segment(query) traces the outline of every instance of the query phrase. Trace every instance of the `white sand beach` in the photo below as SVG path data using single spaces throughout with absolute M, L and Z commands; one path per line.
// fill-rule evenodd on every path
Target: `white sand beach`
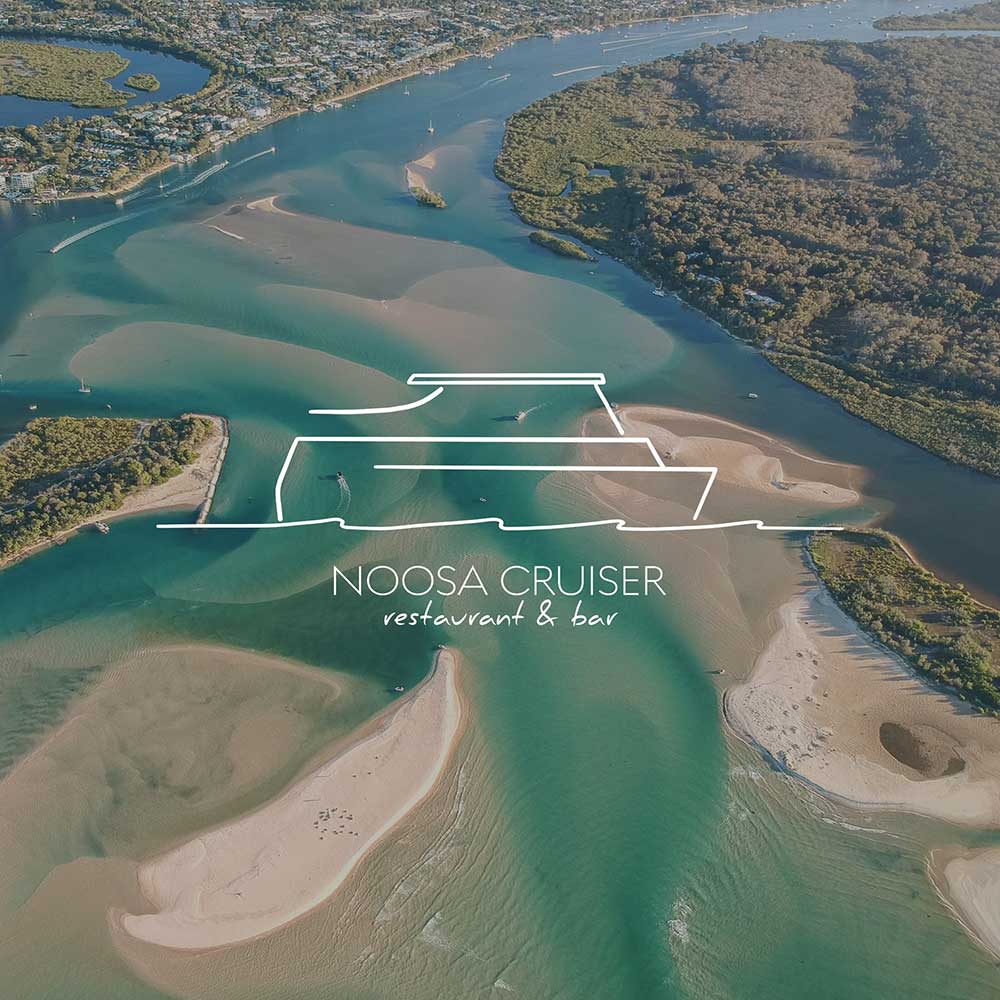
M 429 191 L 428 179 L 427 175 L 437 167 L 437 151 L 431 151 L 418 159 L 408 162 L 404 169 L 407 190 L 417 189 L 425 191 Z
M 817 504 L 844 506 L 859 502 L 859 492 L 847 486 L 807 479 L 802 473 L 815 474 L 817 465 L 828 465 L 833 469 L 844 470 L 848 467 L 803 456 L 775 439 L 716 417 L 664 407 L 628 406 L 620 410 L 619 417 L 628 434 L 647 436 L 661 454 L 669 455 L 674 463 L 688 465 L 716 465 L 719 469 L 718 482 L 769 494 Z M 786 467 L 797 465 L 806 467 L 787 472 Z
M 1000 959 L 1000 848 L 988 848 L 968 852 L 945 848 L 932 852 L 929 864 L 932 880 L 942 898 L 976 942 Z
M 801 591 L 777 611 L 777 630 L 757 661 L 749 681 L 727 690 L 724 701 L 725 718 L 737 733 L 763 749 L 784 769 L 804 779 L 819 790 L 856 805 L 909 812 L 972 826 L 1000 825 L 1000 723 L 971 709 L 966 703 L 926 684 L 897 657 L 873 644 L 839 608 L 824 589 L 815 584 Z
M 456 653 L 442 649 L 430 677 L 366 728 L 363 736 L 259 810 L 210 831 L 139 867 L 140 886 L 156 912 L 118 915 L 122 928 L 137 939 L 177 949 L 210 949 L 234 944 L 272 932 L 323 903 L 345 880 L 360 860 L 434 789 L 459 739 L 463 712 L 458 687 Z

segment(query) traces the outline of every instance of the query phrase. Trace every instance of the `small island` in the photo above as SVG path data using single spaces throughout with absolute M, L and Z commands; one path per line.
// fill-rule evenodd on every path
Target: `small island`
M 90 50 L 71 46 L 12 40 L 0 40 L 0 95 L 10 95 L 39 100 L 63 101 L 77 107 L 111 108 L 125 105 L 131 95 L 115 89 L 108 81 L 128 68 L 129 60 L 115 52 Z
M 1000 689 L 997 682 L 1000 669 L 1000 613 L 974 600 L 963 587 L 944 582 L 914 562 L 902 546 L 890 534 L 880 531 L 848 531 L 813 536 L 808 548 L 821 579 L 839 605 L 875 640 L 902 656 L 914 669 L 954 691 L 959 697 L 994 715 L 1000 710 Z
M 148 92 L 154 92 L 160 90 L 160 83 L 157 77 L 150 73 L 137 73 L 129 76 L 125 81 L 125 85 L 133 89 Z
M 425 187 L 411 186 L 410 192 L 421 206 L 439 209 L 443 209 L 447 208 L 447 203 L 442 195 Z
M 125 514 L 166 507 L 205 506 L 221 466 L 226 440 L 225 422 L 218 418 L 190 414 L 174 418 L 147 420 L 112 418 L 39 417 L 0 447 L 0 567 L 78 527 Z
M 529 238 L 532 242 L 549 250 L 561 256 L 583 261 L 589 261 L 593 260 L 592 256 L 579 246 L 571 241 L 557 237 L 544 231 L 536 230 L 530 233 Z

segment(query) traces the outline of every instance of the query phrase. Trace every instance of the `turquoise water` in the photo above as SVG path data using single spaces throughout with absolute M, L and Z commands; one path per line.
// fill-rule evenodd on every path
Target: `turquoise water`
M 363 688 L 351 711 L 323 720 L 332 740 L 425 673 L 433 644 L 447 640 L 464 654 L 473 720 L 462 812 L 433 835 L 448 838 L 397 920 L 378 922 L 419 836 L 375 856 L 341 923 L 341 902 L 296 929 L 233 955 L 127 964 L 101 920 L 108 906 L 128 906 L 128 863 L 157 848 L 156 825 L 197 830 L 205 814 L 157 787 L 140 801 L 96 793 L 70 807 L 38 785 L 17 813 L 32 826 L 30 866 L 22 832 L 5 849 L 2 959 L 19 997 L 262 996 L 453 997 L 503 995 L 586 997 L 986 997 L 995 993 L 995 972 L 938 903 L 922 870 L 926 847 L 946 835 L 930 824 L 845 815 L 794 787 L 723 737 L 710 670 L 721 663 L 748 668 L 766 630 L 759 594 L 779 591 L 794 561 L 794 542 L 779 538 L 705 541 L 719 565 L 731 560 L 739 625 L 729 628 L 687 615 L 700 550 L 598 530 L 525 537 L 482 526 L 401 535 L 361 536 L 326 527 L 252 533 L 155 531 L 156 516 L 117 522 L 108 538 L 84 534 L 0 574 L 2 767 L 44 736 L 102 671 L 142 650 L 195 642 L 279 655 L 354 679 Z M 606 259 L 589 269 L 532 247 L 490 170 L 507 114 L 572 79 L 551 73 L 600 61 L 600 42 L 615 33 L 558 40 L 534 39 L 443 73 L 363 96 L 337 112 L 291 119 L 224 153 L 234 165 L 151 212 L 48 255 L 49 246 L 114 214 L 108 207 L 55 206 L 37 218 L 10 210 L 3 216 L 0 429 L 14 430 L 32 413 L 225 413 L 233 436 L 213 515 L 224 520 L 271 520 L 274 477 L 294 435 L 354 433 L 371 422 L 306 415 L 309 407 L 387 405 L 414 398 L 404 379 L 417 370 L 604 370 L 612 399 L 657 402 L 715 414 L 773 434 L 814 455 L 861 466 L 865 503 L 848 517 L 880 516 L 934 566 L 990 595 L 1000 592 L 989 525 L 1000 495 L 997 482 L 949 466 L 863 424 L 776 373 L 754 353 Z M 391 630 L 380 624 L 386 601 L 331 596 L 332 564 L 474 564 L 489 574 L 508 564 L 616 563 L 626 559 L 665 566 L 670 599 L 593 602 L 595 611 L 622 613 L 611 629 Z M 588 500 L 537 478 L 511 483 L 438 472 L 376 480 L 367 452 L 349 470 L 354 516 L 477 515 L 482 494 L 522 519 L 588 509 Z M 496 417 L 540 403 L 525 431 L 565 434 L 594 406 L 589 395 L 448 391 L 437 407 L 376 419 L 374 433 L 509 433 Z M 871 37 L 864 21 L 905 5 L 862 4 L 688 23 L 627 52 L 630 62 L 725 37 L 701 31 Z M 340 501 L 328 476 L 340 463 L 317 453 L 292 470 L 293 501 L 311 516 Z M 403 165 L 434 150 L 447 212 L 421 210 L 405 192 Z M 60 768 L 81 768 L 108 788 L 140 750 L 78 754 L 56 743 Z M 297 217 L 225 210 L 273 195 Z M 88 942 L 88 960 L 39 960 L 76 939 Z M 494 598 L 447 602 L 449 612 L 509 603 Z M 236 810 L 271 790 L 265 785 L 227 801 Z M 364 963 L 351 951 L 355 935 L 375 943 Z M 154 737 L 182 755 L 180 732 Z M 278 154 L 234 166 L 273 142 Z M 199 223 L 245 233 L 241 243 Z M 95 388 L 86 398 L 74 391 L 79 377 Z

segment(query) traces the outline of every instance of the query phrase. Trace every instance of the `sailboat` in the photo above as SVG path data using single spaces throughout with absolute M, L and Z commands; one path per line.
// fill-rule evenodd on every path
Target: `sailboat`
M 435 129 L 434 128 L 432 120 L 430 120 L 429 123 L 427 130 L 428 134 L 434 134 Z
M 85 384 L 85 383 L 81 377 L 80 386 L 77 392 L 84 393 L 91 393 L 91 388 Z
M 404 88 L 404 96 L 410 96 L 410 92 L 407 84 Z

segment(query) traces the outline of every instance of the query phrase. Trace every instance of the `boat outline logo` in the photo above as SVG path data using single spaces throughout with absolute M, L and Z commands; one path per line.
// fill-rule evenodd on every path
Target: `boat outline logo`
M 315 408 L 308 411 L 310 415 L 359 416 L 405 412 L 423 407 L 443 394 L 451 386 L 591 386 L 617 433 L 613 436 L 587 436 L 367 435 L 302 435 L 294 438 L 286 453 L 274 486 L 276 520 L 264 522 L 212 522 L 202 519 L 195 523 L 158 523 L 156 528 L 171 530 L 248 530 L 303 527 L 328 524 L 352 531 L 382 532 L 483 524 L 492 524 L 506 532 L 567 530 L 577 528 L 608 526 L 624 532 L 670 532 L 719 529 L 748 526 L 764 531 L 787 532 L 842 531 L 843 527 L 828 525 L 769 525 L 756 518 L 723 522 L 701 522 L 702 511 L 718 476 L 718 466 L 666 465 L 649 437 L 628 435 L 603 389 L 607 382 L 603 372 L 466 372 L 452 373 L 428 372 L 411 374 L 405 384 L 431 390 L 416 400 L 391 406 L 351 408 Z M 622 517 L 554 524 L 511 525 L 498 515 L 390 525 L 367 525 L 348 523 L 343 515 L 297 520 L 285 519 L 283 485 L 296 452 L 301 444 L 363 442 L 373 443 L 454 444 L 482 444 L 629 445 L 646 449 L 652 461 L 646 465 L 501 464 L 471 463 L 375 463 L 373 469 L 390 471 L 589 472 L 680 474 L 705 476 L 705 482 L 690 523 L 663 525 L 631 525 Z M 344 472 L 337 470 L 336 481 L 350 500 L 350 492 Z M 512 418 L 520 422 L 526 414 L 522 411 Z

